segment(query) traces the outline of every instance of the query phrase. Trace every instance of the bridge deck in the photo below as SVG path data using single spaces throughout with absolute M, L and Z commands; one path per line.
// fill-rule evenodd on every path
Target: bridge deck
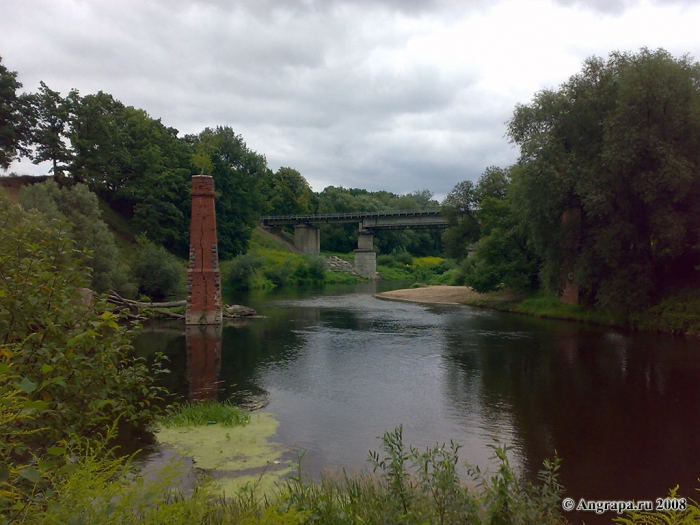
M 421 222 L 421 218 L 425 219 L 434 227 L 443 222 L 447 223 L 440 210 L 424 210 L 420 211 L 373 212 L 357 212 L 326 214 L 272 216 L 262 217 L 260 222 L 265 226 L 276 226 L 298 224 L 319 224 L 335 222 L 336 223 L 361 222 L 366 219 L 393 219 L 396 224 L 400 223 L 402 219 L 411 222 L 414 226 Z

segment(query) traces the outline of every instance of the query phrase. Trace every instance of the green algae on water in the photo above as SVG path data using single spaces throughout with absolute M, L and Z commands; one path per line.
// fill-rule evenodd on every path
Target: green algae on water
M 270 494 L 278 481 L 293 471 L 288 461 L 283 461 L 284 447 L 269 440 L 277 431 L 279 423 L 270 413 L 259 413 L 250 416 L 250 423 L 233 427 L 213 425 L 161 428 L 156 434 L 158 441 L 174 448 L 178 453 L 193 457 L 196 467 L 210 472 L 214 490 L 226 494 L 232 494 L 247 486 L 255 485 L 257 494 Z

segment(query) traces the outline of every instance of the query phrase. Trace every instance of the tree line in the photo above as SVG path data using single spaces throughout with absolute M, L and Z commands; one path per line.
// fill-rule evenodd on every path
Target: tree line
M 0 63 L 0 167 L 7 169 L 15 158 L 26 158 L 37 164 L 48 162 L 50 172 L 60 186 L 82 183 L 130 221 L 135 231 L 145 232 L 149 240 L 183 257 L 187 255 L 189 247 L 190 182 L 192 174 L 205 173 L 214 177 L 217 194 L 216 206 L 220 255 L 226 259 L 245 253 L 252 230 L 262 215 L 421 209 L 439 206 L 427 190 L 403 196 L 391 193 L 331 187 L 314 194 L 305 178 L 294 168 L 282 167 L 275 171 L 269 169 L 265 156 L 249 149 L 242 136 L 226 125 L 179 137 L 177 130 L 150 116 L 146 111 L 126 105 L 103 91 L 82 96 L 75 88 L 65 96 L 41 82 L 35 93 L 18 93 L 22 86 L 17 80 L 17 73 L 10 71 Z M 435 253 L 439 246 L 439 235 L 413 232 L 385 232 L 378 241 L 379 248 L 388 253 L 400 246 L 421 254 Z M 356 233 L 350 225 L 323 231 L 324 251 L 349 251 L 356 248 Z
M 529 103 L 517 105 L 507 127 L 507 137 L 521 149 L 518 163 L 506 169 L 488 169 L 476 185 L 467 181 L 456 186 L 442 204 L 467 218 L 445 233 L 446 251 L 463 260 L 461 280 L 480 291 L 509 287 L 517 289 L 545 289 L 560 293 L 570 281 L 578 284 L 581 303 L 629 312 L 641 310 L 680 290 L 697 288 L 700 258 L 700 64 L 688 56 L 676 57 L 664 50 L 643 49 L 636 53 L 611 53 L 607 59 L 592 57 L 584 62 L 582 70 L 558 88 L 541 90 Z M 465 258 L 465 246 L 472 245 L 473 254 Z
M 507 127 L 507 138 L 521 150 L 517 164 L 506 168 L 488 168 L 477 182 L 461 181 L 441 203 L 453 224 L 446 232 L 383 232 L 375 239 L 381 254 L 407 250 L 418 255 L 445 254 L 462 262 L 458 281 L 482 291 L 504 288 L 562 290 L 569 283 L 577 283 L 582 303 L 631 311 L 651 305 L 670 292 L 696 283 L 700 259 L 700 147 L 700 65 L 689 56 L 675 57 L 666 51 L 643 49 L 636 53 L 612 53 L 605 59 L 593 56 L 584 62 L 582 70 L 556 89 L 541 90 L 529 103 L 517 105 Z M 264 156 L 251 150 L 230 127 L 216 127 L 183 137 L 142 110 L 125 105 L 104 92 L 82 96 L 74 89 L 64 97 L 42 82 L 36 93 L 20 93 L 16 75 L 0 64 L 0 165 L 6 167 L 19 155 L 37 162 L 50 162 L 52 175 L 61 184 L 84 183 L 130 221 L 135 231 L 144 231 L 150 241 L 184 257 L 188 250 L 190 175 L 201 172 L 210 173 L 216 182 L 220 253 L 224 259 L 245 253 L 252 229 L 261 215 L 426 209 L 440 207 L 428 190 L 402 195 L 330 186 L 315 194 L 299 171 L 285 166 L 273 173 Z M 321 237 L 323 251 L 347 252 L 357 247 L 355 225 L 324 225 Z

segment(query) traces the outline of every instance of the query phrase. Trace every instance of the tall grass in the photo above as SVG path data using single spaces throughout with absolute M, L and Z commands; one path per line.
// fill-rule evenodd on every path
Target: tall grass
M 212 424 L 218 424 L 225 427 L 231 427 L 244 425 L 250 422 L 250 414 L 229 402 L 205 401 L 200 402 L 187 402 L 169 409 L 160 422 L 165 428 L 196 426 L 202 426 Z
M 146 477 L 138 475 L 129 461 L 106 458 L 103 452 L 87 452 L 54 484 L 56 492 L 48 496 L 44 504 L 27 504 L 20 521 L 26 524 L 60 524 L 71 523 L 188 525 L 193 523 L 210 525 L 297 524 L 396 524 L 551 525 L 568 523 L 559 511 L 563 488 L 559 481 L 560 460 L 545 461 L 536 483 L 523 480 L 514 472 L 508 457 L 509 448 L 497 443 L 492 446 L 495 470 L 484 472 L 474 466 L 468 468 L 475 489 L 468 488 L 461 480 L 457 470 L 459 445 L 453 443 L 433 446 L 422 450 L 404 444 L 401 427 L 381 436 L 380 450 L 370 453 L 371 470 L 356 475 L 326 476 L 319 481 L 305 479 L 299 466 L 295 475 L 279 485 L 276 494 L 261 496 L 255 483 L 226 498 L 214 495 L 206 481 L 187 496 L 173 488 L 182 472 L 176 463 Z M 700 511 L 696 501 L 688 500 L 688 507 L 684 512 L 630 513 L 614 520 L 620 524 L 643 523 L 651 525 L 697 523 Z M 672 490 L 670 498 L 678 494 Z

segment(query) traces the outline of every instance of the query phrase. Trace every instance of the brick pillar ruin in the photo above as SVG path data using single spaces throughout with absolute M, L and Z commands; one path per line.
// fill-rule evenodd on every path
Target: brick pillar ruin
M 192 200 L 188 281 L 188 292 L 185 321 L 187 325 L 205 325 L 222 323 L 221 281 L 218 260 L 218 256 L 214 194 L 214 182 L 212 177 L 203 175 L 192 176 Z

